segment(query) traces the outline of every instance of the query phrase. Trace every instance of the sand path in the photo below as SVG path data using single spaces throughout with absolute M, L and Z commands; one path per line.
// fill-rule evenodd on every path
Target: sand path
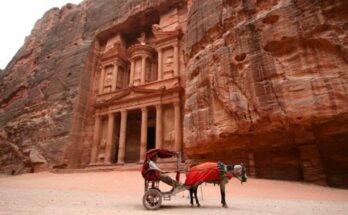
M 242 185 L 234 178 L 227 186 L 226 198 L 229 208 L 221 208 L 219 187 L 211 185 L 203 185 L 199 191 L 199 195 L 202 207 L 198 208 L 189 207 L 188 191 L 176 195 L 171 201 L 164 201 L 160 210 L 154 211 L 147 211 L 142 207 L 143 181 L 139 172 L 130 171 L 124 172 L 117 172 L 105 172 L 62 174 L 45 173 L 29 174 L 17 176 L 0 176 L 0 215 L 42 214 L 57 215 L 63 214 L 68 215 L 131 214 L 188 214 L 192 215 L 255 214 L 330 214 L 340 215 L 347 214 L 348 208 L 348 190 L 337 189 L 296 182 L 277 181 L 273 180 L 251 179 L 247 183 Z

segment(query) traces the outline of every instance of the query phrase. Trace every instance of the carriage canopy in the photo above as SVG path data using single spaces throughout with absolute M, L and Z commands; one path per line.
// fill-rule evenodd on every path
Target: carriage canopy
M 169 158 L 175 156 L 177 153 L 175 151 L 171 151 L 162 149 L 151 149 L 147 151 L 146 156 L 146 161 L 150 160 L 151 159 L 155 156 L 157 155 L 160 158 Z
M 146 158 L 143 165 L 142 170 L 142 176 L 143 176 L 145 180 L 152 181 L 158 181 L 160 176 L 160 175 L 159 171 L 155 170 L 150 170 L 149 167 L 149 159 L 150 161 L 153 157 L 158 156 L 158 158 L 169 158 L 177 155 L 177 152 L 173 151 L 166 150 L 160 149 L 149 149 L 146 154 Z

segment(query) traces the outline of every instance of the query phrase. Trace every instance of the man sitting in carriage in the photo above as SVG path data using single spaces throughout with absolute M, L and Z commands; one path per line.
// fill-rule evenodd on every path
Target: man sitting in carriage
M 147 152 L 146 159 L 143 166 L 142 173 L 143 176 L 146 180 L 151 181 L 161 181 L 168 185 L 172 187 L 172 190 L 179 186 L 183 185 L 177 180 L 172 179 L 171 177 L 166 174 L 169 172 L 162 171 L 156 164 L 158 157 L 163 158 L 168 158 L 176 155 L 176 152 L 165 150 L 152 149 Z

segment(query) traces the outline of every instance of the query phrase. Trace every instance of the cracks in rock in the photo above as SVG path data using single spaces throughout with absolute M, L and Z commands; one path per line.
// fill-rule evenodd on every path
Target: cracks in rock
M 227 74 L 232 72 L 234 70 L 231 66 L 232 53 L 230 48 L 226 41 L 224 39 L 224 45 L 221 49 L 227 49 L 228 53 L 227 56 L 229 57 L 221 58 L 217 58 L 220 59 L 219 63 L 222 64 L 226 64 L 225 69 L 223 69 L 228 71 L 224 71 L 222 72 L 226 74 L 220 74 L 217 70 L 214 74 L 212 81 L 212 88 L 213 92 L 217 99 L 222 105 L 224 107 L 225 111 L 231 114 L 235 118 L 237 122 L 241 120 L 247 120 L 251 122 L 252 122 L 252 119 L 250 111 L 250 98 L 247 94 L 235 79 L 234 75 L 230 76 Z M 226 86 L 232 86 L 232 85 L 236 88 L 236 92 L 237 92 L 244 98 L 243 101 L 247 107 L 245 108 L 247 109 L 242 108 L 242 116 L 239 109 L 238 111 L 238 104 L 236 103 L 234 108 L 232 104 L 229 104 L 230 102 L 235 103 L 229 99 L 231 98 L 226 99 L 219 91 L 220 88 L 225 88 L 218 85 L 220 85 L 218 80 L 225 80 Z M 226 62 L 221 62 L 221 60 L 224 61 L 228 61 Z
M 82 15 L 81 19 L 83 23 L 82 26 L 83 26 L 82 28 L 83 30 L 81 34 L 81 39 L 84 40 L 87 38 L 86 32 L 87 26 L 87 22 L 88 20 L 87 11 L 85 10 L 82 11 Z
M 270 76 L 271 81 L 272 80 L 276 79 L 281 78 L 281 80 L 288 80 L 288 78 L 285 73 L 285 72 L 281 73 L 276 73 L 272 76 Z M 275 61 L 283 68 L 284 68 L 285 71 L 289 71 L 291 70 L 287 68 L 278 58 L 274 58 Z
M 198 41 L 195 41 L 195 43 L 191 44 L 191 47 L 187 47 L 186 50 L 187 53 L 185 55 L 189 58 L 191 58 L 202 50 L 205 49 L 208 44 L 210 44 L 218 38 L 221 38 L 223 31 L 223 10 L 224 8 L 223 3 L 221 0 L 215 1 L 220 3 L 221 4 L 217 3 L 221 8 L 218 15 L 219 16 L 217 22 L 216 21 L 216 20 L 211 22 L 216 22 L 214 26 L 207 26 L 210 28 L 206 29 L 205 30 L 206 26 L 204 24 L 202 28 L 203 28 L 204 34 Z M 189 14 L 189 21 L 191 17 L 192 20 L 193 14 L 198 13 L 198 11 L 203 9 L 205 5 L 203 4 L 202 8 L 194 8 L 196 9 L 193 13 Z M 205 4 L 207 4 L 213 2 L 215 2 L 211 0 L 212 1 L 209 0 L 205 2 Z M 189 35 L 189 32 L 187 32 L 187 35 Z M 193 4 L 193 8 L 194 6 L 196 4 Z M 214 3 L 211 4 L 214 5 Z M 186 40 L 188 40 L 187 37 Z
M 21 85 L 20 87 L 11 93 L 6 97 L 4 99 L 0 100 L 0 106 L 1 108 L 5 108 L 11 104 L 14 101 L 23 97 L 27 92 L 28 88 L 25 86 Z
M 288 115 L 286 109 L 285 110 L 284 106 L 281 101 L 280 96 L 277 96 L 279 95 L 275 92 L 277 92 L 274 88 L 273 84 L 270 84 L 270 85 L 272 89 L 272 91 L 275 97 L 277 103 L 280 109 L 284 115 L 286 123 L 286 127 L 288 127 L 289 121 Z
M 295 7 L 296 8 L 302 13 L 304 13 L 304 11 L 298 4 L 298 0 L 292 0 L 293 4 Z

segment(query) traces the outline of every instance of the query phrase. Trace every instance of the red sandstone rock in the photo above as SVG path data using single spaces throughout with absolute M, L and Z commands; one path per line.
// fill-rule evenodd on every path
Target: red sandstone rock
M 348 5 L 346 1 L 335 1 L 335 3 L 312 1 L 207 1 L 194 1 L 191 11 L 186 35 L 187 41 L 187 73 L 185 115 L 184 120 L 186 151 L 188 157 L 199 159 L 203 158 L 230 159 L 241 154 L 240 149 L 254 155 L 257 174 L 262 177 L 290 179 L 301 179 L 323 183 L 327 181 L 331 185 L 346 186 L 348 165 L 343 155 L 348 156 L 348 147 L 342 144 L 347 141 L 348 122 L 347 71 L 348 67 L 345 55 L 347 35 L 345 28 L 348 18 Z
M 348 49 L 347 44 L 348 14 L 348 2 L 343 0 L 329 1 L 291 0 L 208 0 L 144 1 L 136 0 L 120 2 L 112 0 L 98 1 L 87 0 L 78 6 L 69 4 L 61 9 L 51 9 L 36 24 L 31 34 L 4 71 L 0 73 L 0 126 L 6 130 L 9 141 L 14 142 L 21 152 L 35 145 L 50 166 L 61 165 L 72 167 L 85 167 L 90 161 L 91 145 L 93 134 L 96 95 L 93 86 L 97 77 L 94 72 L 99 60 L 96 50 L 96 40 L 106 41 L 114 32 L 132 29 L 139 32 L 157 22 L 160 15 L 165 20 L 177 19 L 175 13 L 169 13 L 171 7 L 188 7 L 179 13 L 181 19 L 180 24 L 184 35 L 180 42 L 184 57 L 181 63 L 181 83 L 185 89 L 183 125 L 184 154 L 188 162 L 195 163 L 204 160 L 221 160 L 225 162 L 243 161 L 249 165 L 250 173 L 260 177 L 307 181 L 344 187 L 348 187 L 348 148 L 346 144 L 348 137 Z M 2 173 L 19 169 L 23 162 L 14 155 L 13 147 L 6 145 L 0 149 L 0 164 Z M 162 29 L 169 31 L 176 29 L 177 25 L 168 25 Z M 169 131 L 164 137 L 170 139 L 172 135 Z M 128 153 L 135 153 L 129 148 Z

